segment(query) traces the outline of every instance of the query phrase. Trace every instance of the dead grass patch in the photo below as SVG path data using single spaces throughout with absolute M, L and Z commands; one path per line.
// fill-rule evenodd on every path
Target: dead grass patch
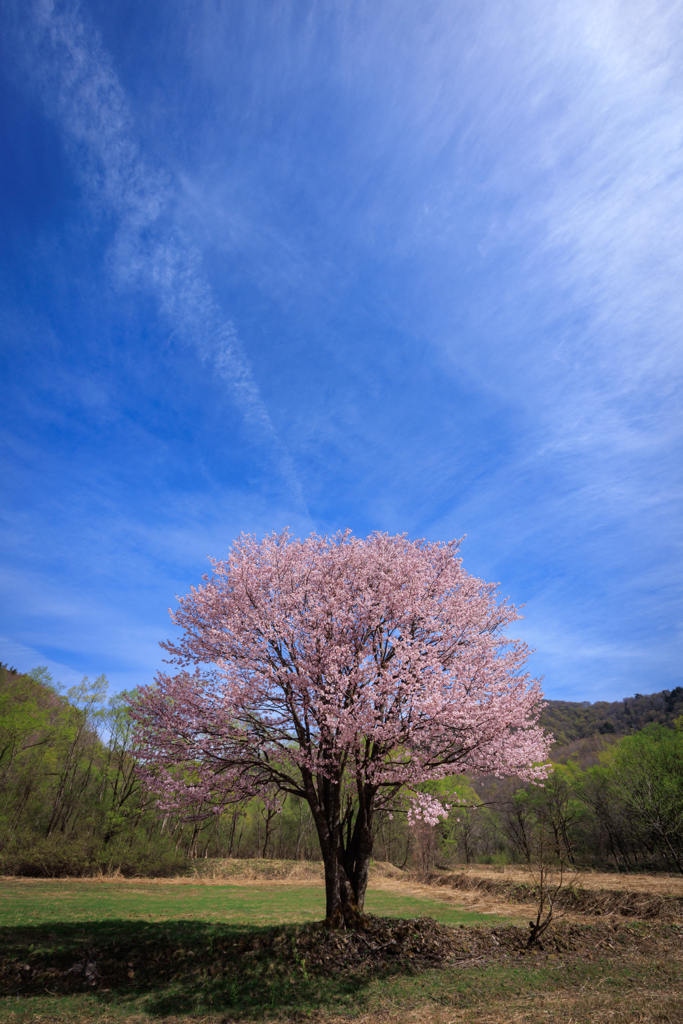
M 259 860 L 226 860 L 200 861 L 186 874 L 169 877 L 126 877 L 117 870 L 88 876 L 66 876 L 39 880 L 54 883 L 94 883 L 136 886 L 147 885 L 223 885 L 227 884 L 252 885 L 270 884 L 309 885 L 318 881 L 322 884 L 324 879 L 322 865 L 317 862 L 303 862 Z M 0 882 L 32 884 L 37 880 L 28 876 L 0 876 Z
M 556 907 L 566 913 L 591 916 L 616 915 L 646 920 L 683 920 L 683 894 L 629 889 L 622 884 L 620 890 L 585 886 L 573 874 L 557 895 L 555 901 Z M 446 888 L 457 892 L 459 897 L 466 893 L 474 893 L 478 899 L 487 894 L 492 898 L 529 907 L 538 902 L 538 888 L 528 874 L 497 878 L 473 872 L 432 872 L 410 873 L 405 881 L 433 887 L 436 892 L 439 888 Z
M 683 896 L 683 875 L 662 874 L 601 872 L 582 869 L 564 872 L 564 880 L 587 889 L 612 890 L 621 890 L 665 896 Z M 462 865 L 453 865 L 448 873 L 463 873 L 487 879 L 501 879 L 514 882 L 529 881 L 529 872 L 525 867 L 517 865 L 498 866 L 494 865 Z
M 535 914 L 537 907 L 533 902 L 511 904 L 505 897 L 479 888 L 468 890 L 455 889 L 406 879 L 405 875 L 401 878 L 382 877 L 371 874 L 368 891 L 380 891 L 441 901 L 482 914 L 502 916 L 526 921 L 530 914 Z
M 497 1000 L 485 1007 L 458 1009 L 427 1005 L 407 1012 L 388 1009 L 354 1018 L 354 1024 L 599 1024 L 680 1024 L 683 1020 L 683 992 L 642 991 L 630 992 L 626 1001 L 623 993 L 584 992 L 576 994 L 568 993 L 541 993 L 514 999 Z M 315 1020 L 323 1024 L 348 1024 L 348 1017 L 320 1017 Z M 178 1020 L 172 1024 L 186 1024 Z

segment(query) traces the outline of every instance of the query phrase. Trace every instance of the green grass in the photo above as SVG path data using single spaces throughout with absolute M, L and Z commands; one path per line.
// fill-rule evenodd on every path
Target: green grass
M 350 1018 L 365 1014 L 399 1022 L 419 1010 L 421 1020 L 426 1009 L 433 1020 L 448 1024 L 454 1012 L 471 1014 L 474 1022 L 491 1005 L 508 1009 L 529 1004 L 532 1015 L 539 1001 L 557 995 L 568 1003 L 595 992 L 618 999 L 652 991 L 670 999 L 682 984 L 680 964 L 603 961 L 558 966 L 536 961 L 533 955 L 508 963 L 417 971 L 403 965 L 378 975 L 351 977 L 332 971 L 315 974 L 279 956 L 269 944 L 278 925 L 289 925 L 288 944 L 303 923 L 323 917 L 323 896 L 320 886 L 271 886 L 78 883 L 36 880 L 0 882 L 0 959 L 8 997 L 0 999 L 0 1022 L 28 1024 L 45 1020 L 86 1024 L 120 1024 L 148 1019 L 211 1022 L 328 1016 Z M 378 891 L 369 894 L 368 909 L 375 914 L 406 918 L 428 914 L 446 924 L 494 924 L 499 919 L 473 913 L 438 900 Z M 66 983 L 64 973 L 76 963 L 95 958 L 107 980 L 106 985 L 91 991 L 78 974 Z M 26 963 L 34 970 L 19 987 L 11 981 Z M 565 1015 L 537 1017 L 545 1021 L 566 1019 Z M 254 954 L 254 938 L 263 942 Z M 54 983 L 45 973 L 53 970 Z
M 322 919 L 325 915 L 324 892 L 321 886 L 263 886 L 74 882 L 42 880 L 20 881 L 6 880 L 0 883 L 0 927 L 15 927 L 54 922 L 94 922 L 111 920 L 150 921 L 188 920 L 221 922 L 239 925 L 301 924 Z M 366 911 L 378 916 L 407 917 L 429 916 L 444 924 L 497 924 L 516 919 L 475 913 L 438 899 L 399 895 L 392 892 L 370 891 L 366 901 Z

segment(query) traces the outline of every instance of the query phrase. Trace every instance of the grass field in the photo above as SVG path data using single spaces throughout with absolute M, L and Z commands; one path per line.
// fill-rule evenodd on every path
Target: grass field
M 594 933 L 597 955 L 564 961 L 553 953 L 499 960 L 478 957 L 461 965 L 424 969 L 402 964 L 376 972 L 310 971 L 296 953 L 297 937 L 323 916 L 323 893 L 320 884 L 266 885 L 202 885 L 165 883 L 16 880 L 0 880 L 0 1021 L 30 1024 L 59 1022 L 117 1024 L 157 1020 L 214 1024 L 242 1020 L 295 1020 L 384 1022 L 501 1024 L 514 1021 L 578 1024 L 606 1020 L 614 1024 L 683 1023 L 683 979 L 678 948 L 683 945 L 683 933 L 672 926 L 632 925 L 612 941 L 604 925 Z M 366 909 L 377 916 L 407 919 L 428 915 L 445 924 L 458 926 L 466 950 L 469 934 L 481 936 L 505 918 L 479 914 L 438 899 L 378 889 L 369 893 Z M 94 963 L 97 977 L 86 975 Z
M 224 885 L 219 886 L 130 883 L 103 883 L 82 881 L 20 880 L 9 879 L 0 883 L 0 928 L 14 928 L 37 924 L 111 921 L 115 920 L 160 922 L 177 920 L 223 922 L 239 926 L 263 926 L 283 924 L 300 924 L 324 918 L 324 892 L 320 885 L 275 886 L 261 885 Z M 400 918 L 429 916 L 445 924 L 495 924 L 514 919 L 496 915 L 483 915 L 439 900 L 381 891 L 371 891 L 366 901 L 366 911 L 374 915 Z

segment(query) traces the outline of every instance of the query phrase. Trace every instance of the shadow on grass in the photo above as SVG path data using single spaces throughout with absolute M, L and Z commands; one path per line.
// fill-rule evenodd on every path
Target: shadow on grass
M 310 1009 L 322 1006 L 342 1009 L 352 1003 L 357 1006 L 368 983 L 386 974 L 415 974 L 409 964 L 398 962 L 375 971 L 359 973 L 330 969 L 313 973 L 296 949 L 297 926 L 255 928 L 188 920 L 153 923 L 109 920 L 91 923 L 67 923 L 0 929 L 0 989 L 9 996 L 70 996 L 86 993 L 106 1004 L 160 1016 L 205 1011 L 226 1011 L 232 1016 L 250 1016 L 266 1010 L 271 1012 Z

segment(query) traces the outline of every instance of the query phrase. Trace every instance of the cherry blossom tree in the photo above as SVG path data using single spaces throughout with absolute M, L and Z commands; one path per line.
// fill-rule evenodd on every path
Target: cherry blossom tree
M 549 742 L 537 723 L 542 692 L 523 670 L 528 651 L 523 642 L 507 638 L 505 628 L 520 617 L 514 606 L 498 599 L 496 585 L 476 579 L 463 569 L 456 542 L 435 543 L 376 533 L 363 540 L 347 533 L 296 540 L 286 531 L 259 541 L 243 534 L 233 545 L 226 561 L 212 561 L 213 573 L 182 599 L 171 618 L 181 629 L 180 640 L 162 643 L 177 674 L 159 673 L 154 684 L 141 689 L 132 710 L 145 783 L 159 794 L 160 806 L 219 813 L 227 804 L 256 795 L 290 793 L 308 801 L 317 830 L 325 872 L 327 924 L 332 927 L 361 925 L 376 811 L 408 806 L 409 819 L 435 823 L 448 807 L 420 789 L 422 783 L 463 774 L 517 775 L 529 781 L 544 779 Z

